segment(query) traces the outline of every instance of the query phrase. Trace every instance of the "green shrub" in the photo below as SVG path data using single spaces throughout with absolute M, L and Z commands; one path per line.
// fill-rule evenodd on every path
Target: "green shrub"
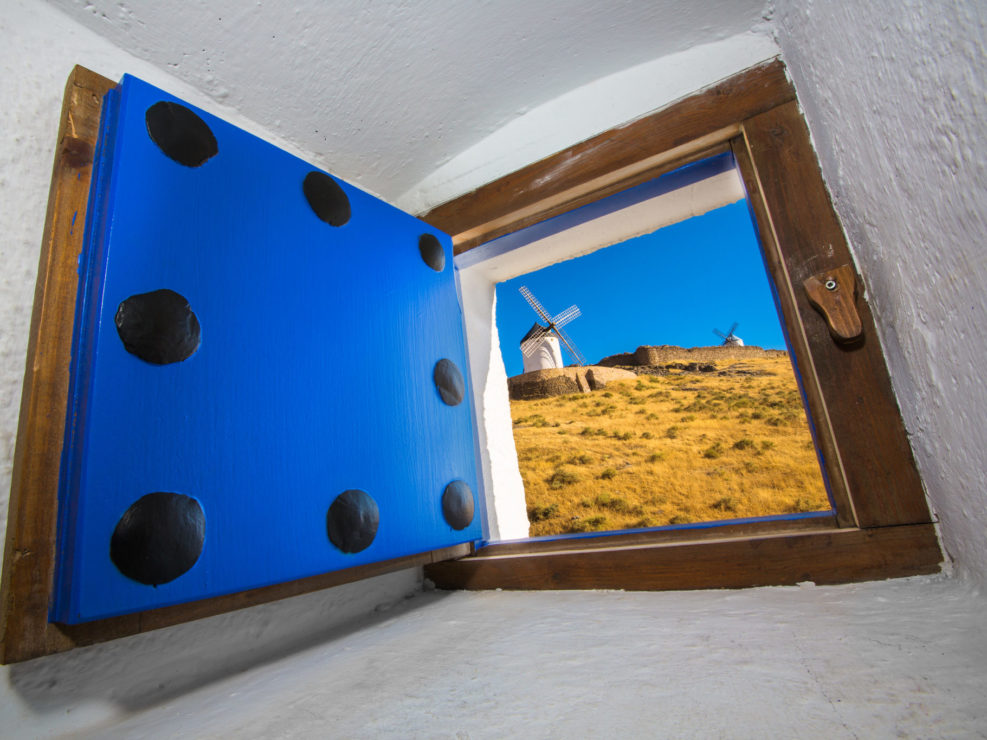
M 559 466 L 546 481 L 552 490 L 558 490 L 568 485 L 572 485 L 580 480 L 579 476 L 574 472 Z
M 718 442 L 717 442 L 702 452 L 703 458 L 712 459 L 719 458 L 723 453 L 722 445 Z
M 616 476 L 617 472 L 614 468 L 606 468 L 600 473 L 599 477 L 602 479 L 611 479 Z
M 646 461 L 650 463 L 655 463 L 660 461 L 665 458 L 665 453 L 660 452 L 658 453 L 654 453 L 649 456 Z
M 553 504 L 546 506 L 531 506 L 527 508 L 529 522 L 540 522 L 555 517 L 558 513 L 558 504 Z
M 584 465 L 588 464 L 592 462 L 592 458 L 586 454 L 579 454 L 572 457 L 568 460 L 568 464 L 577 465 Z
M 711 508 L 723 511 L 733 512 L 737 510 L 737 501 L 732 497 L 726 496 L 728 497 L 722 497 L 711 504 Z
M 594 498 L 594 503 L 597 507 L 607 509 L 615 512 L 622 513 L 631 512 L 632 508 L 628 502 L 624 498 L 617 496 L 613 496 L 608 493 L 601 493 Z M 641 511 L 638 507 L 637 512 Z
M 734 443 L 733 446 L 734 449 L 741 450 L 753 448 L 755 444 L 753 440 L 746 438 L 742 438 Z
M 670 439 L 674 439 L 677 438 L 680 428 L 674 425 L 667 428 L 665 432 L 665 436 Z
M 646 431 L 641 433 L 641 438 L 646 439 L 652 439 L 653 435 L 650 431 Z

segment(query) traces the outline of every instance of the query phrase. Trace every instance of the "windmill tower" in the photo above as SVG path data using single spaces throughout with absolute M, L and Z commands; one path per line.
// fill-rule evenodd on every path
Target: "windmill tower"
M 726 335 L 719 330 L 714 328 L 713 333 L 723 339 L 722 346 L 732 346 L 741 347 L 745 345 L 742 339 L 734 333 L 739 324 L 738 322 L 734 322 L 730 330 Z
M 578 366 L 585 364 L 585 359 L 561 327 L 581 315 L 580 309 L 574 305 L 552 318 L 526 286 L 521 286 L 520 292 L 544 324 L 536 322 L 521 341 L 520 346 L 524 359 L 523 372 L 563 367 L 560 343 L 564 344 Z

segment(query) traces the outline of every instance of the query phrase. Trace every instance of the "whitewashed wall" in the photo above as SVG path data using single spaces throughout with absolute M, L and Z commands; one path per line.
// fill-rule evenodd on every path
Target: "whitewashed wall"
M 987 589 L 987 394 L 983 377 L 987 348 L 987 46 L 987 5 L 980 0 L 937 2 L 890 0 L 777 0 L 772 23 L 805 111 L 824 173 L 863 274 L 917 462 L 934 509 L 941 519 L 943 540 L 961 575 Z
M 551 595 L 532 601 L 520 624 L 549 624 L 558 644 L 582 647 L 590 636 L 602 639 L 607 648 L 560 662 L 571 685 L 526 670 L 549 666 L 560 656 L 534 639 L 517 641 L 517 628 L 501 628 L 507 644 L 524 646 L 516 656 L 488 639 L 480 654 L 498 665 L 492 672 L 450 643 L 448 624 L 470 639 L 497 631 L 470 622 L 472 612 L 450 609 L 461 600 L 489 615 L 488 624 L 499 625 L 519 608 L 506 594 L 419 598 L 394 611 L 396 621 L 377 613 L 419 589 L 419 571 L 407 572 L 0 669 L 0 734 L 11 737 L 44 737 L 79 732 L 102 736 L 107 725 L 126 719 L 124 735 L 168 735 L 169 722 L 219 737 L 238 727 L 244 736 L 276 733 L 330 734 L 341 712 L 353 723 L 361 711 L 371 721 L 383 695 L 394 735 L 427 734 L 435 697 L 426 691 L 418 713 L 406 698 L 434 685 L 407 667 L 427 665 L 434 675 L 456 676 L 444 720 L 475 728 L 495 716 L 504 728 L 520 729 L 503 709 L 517 704 L 497 694 L 509 685 L 528 699 L 528 712 L 583 705 L 577 686 L 592 686 L 592 701 L 638 697 L 631 704 L 614 703 L 640 732 L 655 726 L 638 724 L 649 711 L 658 719 L 698 698 L 701 714 L 733 717 L 730 685 L 700 681 L 665 705 L 655 704 L 655 661 L 649 653 L 613 660 L 610 645 L 633 633 L 648 644 L 658 634 L 685 648 L 676 662 L 671 650 L 661 649 L 668 676 L 699 665 L 703 677 L 739 674 L 755 665 L 767 674 L 778 708 L 799 705 L 802 695 L 782 696 L 780 687 L 816 685 L 821 675 L 842 686 L 828 652 L 810 661 L 801 684 L 772 673 L 792 657 L 788 643 L 778 642 L 777 609 L 760 590 L 735 597 L 753 601 L 735 627 L 716 620 L 725 600 L 717 593 L 694 605 L 689 595 L 575 595 L 564 604 Z M 806 105 L 827 174 L 868 278 L 880 325 L 891 348 L 889 360 L 934 503 L 944 518 L 946 539 L 966 572 L 980 578 L 987 569 L 987 545 L 976 538 L 984 529 L 982 448 L 984 399 L 973 374 L 983 351 L 984 302 L 974 289 L 984 276 L 983 227 L 983 24 L 972 1 L 949 10 L 876 1 L 872 12 L 838 1 L 824 12 L 808 3 L 785 3 L 776 14 L 779 37 Z M 130 71 L 302 155 L 240 116 L 77 26 L 38 0 L 0 0 L 0 59 L 4 105 L 0 109 L 0 321 L 0 522 L 5 516 L 28 327 L 62 87 L 72 65 L 79 62 L 111 78 Z M 574 142 L 574 129 L 559 139 L 556 115 L 517 124 L 508 143 L 492 139 L 434 178 L 435 191 L 406 194 L 408 203 L 429 203 L 470 185 L 474 166 L 494 167 L 497 148 L 525 147 L 527 162 Z M 792 635 L 811 635 L 804 644 L 828 644 L 816 626 L 831 614 L 837 642 L 845 637 L 847 605 L 857 603 L 875 626 L 860 638 L 870 648 L 886 637 L 897 610 L 874 618 L 872 591 L 854 602 L 854 589 L 819 590 L 819 597 L 795 609 Z M 887 666 L 889 657 L 911 655 L 912 635 L 935 631 L 961 607 L 952 603 L 899 629 L 902 638 L 867 663 Z M 948 653 L 939 672 L 982 696 L 975 681 L 982 659 L 965 647 Z M 673 619 L 661 626 L 653 615 L 675 612 L 713 615 L 693 641 L 683 643 Z M 944 596 L 922 581 L 905 587 L 901 603 L 946 605 Z M 866 705 L 906 706 L 915 671 L 905 666 L 897 689 Z M 857 67 L 877 73 L 882 94 L 860 103 L 853 84 Z M 881 125 L 916 142 L 917 160 L 892 159 L 893 147 Z M 578 107 L 558 106 L 568 117 L 608 103 L 601 88 L 580 94 Z M 714 59 L 719 75 L 740 70 L 751 49 L 735 57 Z M 681 60 L 651 72 L 676 77 L 701 67 Z M 736 647 L 733 634 L 769 633 L 766 645 Z M 667 100 L 645 98 L 620 115 L 630 119 Z M 411 642 L 380 627 L 422 628 Z M 259 705 L 272 726 L 245 725 Z M 709 659 L 709 635 L 729 636 Z M 344 678 L 347 694 L 321 692 Z M 836 704 L 825 694 L 819 712 L 832 712 Z M 606 598 L 594 613 L 583 600 Z M 836 711 L 831 728 L 848 727 Z M 693 89 L 713 80 L 690 77 Z M 377 691 L 384 678 L 391 693 Z M 956 671 L 968 655 L 966 673 Z

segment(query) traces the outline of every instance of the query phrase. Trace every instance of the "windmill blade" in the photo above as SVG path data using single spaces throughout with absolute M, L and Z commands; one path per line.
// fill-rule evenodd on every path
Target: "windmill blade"
M 555 317 L 552 322 L 557 327 L 563 326 L 581 315 L 580 309 L 575 304 L 566 309 Z
M 538 327 L 540 328 L 527 339 L 521 343 L 520 347 L 522 354 L 526 357 L 530 356 L 535 350 L 541 341 L 549 332 L 549 327 Z
M 577 364 L 581 366 L 585 365 L 586 361 L 582 354 L 580 353 L 566 333 L 556 326 L 554 332 L 560 340 L 566 347 Z
M 739 322 L 734 322 L 734 323 L 727 335 L 732 337 L 735 331 L 739 325 Z
M 725 340 L 728 339 L 728 336 L 719 330 L 714 328 L 713 333 L 716 335 Z
M 521 286 L 519 291 L 543 321 L 551 324 L 552 320 L 550 316 L 526 286 Z

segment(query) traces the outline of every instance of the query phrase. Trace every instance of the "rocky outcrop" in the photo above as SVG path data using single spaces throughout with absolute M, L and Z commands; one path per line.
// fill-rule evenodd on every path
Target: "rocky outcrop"
M 637 377 L 634 372 L 611 367 L 590 366 L 540 370 L 522 374 L 507 379 L 510 400 L 528 400 L 575 393 L 583 393 L 601 389 L 611 382 L 619 380 L 633 380 Z

